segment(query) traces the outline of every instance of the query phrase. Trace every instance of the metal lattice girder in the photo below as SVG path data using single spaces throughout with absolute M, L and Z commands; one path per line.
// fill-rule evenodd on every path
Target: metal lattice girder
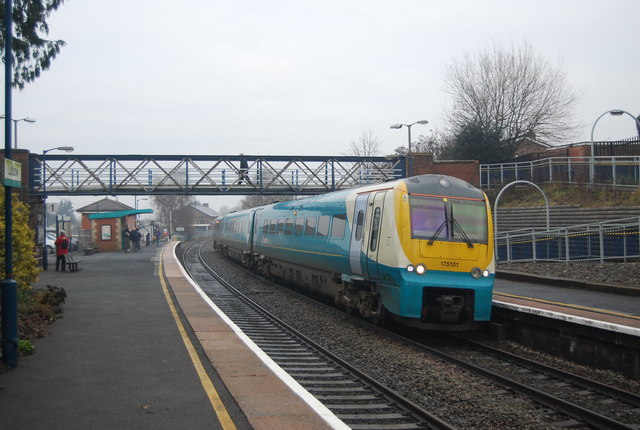
M 316 194 L 368 184 L 385 182 L 405 176 L 405 157 L 355 157 L 349 156 L 333 157 L 311 156 L 242 156 L 102 155 L 72 155 L 48 154 L 46 158 L 46 195 L 130 195 L 153 194 L 185 194 L 204 195 L 227 194 L 243 195 L 254 194 L 278 195 L 283 194 Z M 42 155 L 31 154 L 30 185 L 31 193 L 42 193 Z

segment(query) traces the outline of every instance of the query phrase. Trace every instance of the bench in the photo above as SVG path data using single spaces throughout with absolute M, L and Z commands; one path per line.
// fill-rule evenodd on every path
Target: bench
M 88 245 L 84 247 L 84 254 L 87 255 L 93 254 L 99 250 L 99 247 L 94 244 L 88 244 Z
M 71 272 L 75 272 L 79 270 L 78 265 L 80 263 L 83 261 L 82 259 L 78 260 L 74 260 L 72 256 L 68 254 L 66 257 L 66 262 L 68 271 Z

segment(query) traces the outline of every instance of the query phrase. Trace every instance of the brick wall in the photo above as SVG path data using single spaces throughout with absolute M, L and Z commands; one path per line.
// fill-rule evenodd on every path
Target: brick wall
M 412 155 L 413 159 L 413 175 L 430 174 L 442 174 L 458 178 L 468 182 L 475 186 L 479 186 L 479 164 L 477 160 L 434 161 L 431 153 L 417 153 Z

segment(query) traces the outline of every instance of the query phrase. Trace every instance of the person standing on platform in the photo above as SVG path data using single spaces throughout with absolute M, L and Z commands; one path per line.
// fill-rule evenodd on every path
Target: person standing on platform
M 123 242 L 123 249 L 125 253 L 129 252 L 130 242 L 130 237 L 131 239 L 129 228 L 126 224 L 122 232 Z
M 147 232 L 145 238 L 146 236 L 146 246 L 148 247 L 150 244 L 151 240 L 151 236 L 149 232 Z
M 55 242 L 56 250 L 56 263 L 55 272 L 60 270 L 64 272 L 66 271 L 66 256 L 68 252 L 70 242 L 64 230 L 61 230 L 59 235 Z
M 161 234 L 159 230 L 156 230 L 155 232 L 155 236 L 156 246 L 159 246 L 160 238 Z
M 132 249 L 136 252 L 140 250 L 140 241 L 142 237 L 142 236 L 137 227 L 134 227 L 133 231 L 131 231 L 130 236 L 132 243 Z

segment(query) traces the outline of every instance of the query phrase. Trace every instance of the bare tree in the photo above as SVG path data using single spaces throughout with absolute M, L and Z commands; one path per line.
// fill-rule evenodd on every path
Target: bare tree
M 246 195 L 240 203 L 240 208 L 244 210 L 244 209 L 248 209 L 269 204 L 280 201 L 287 201 L 292 200 L 296 198 L 296 196 L 290 195 Z
M 501 145 L 512 157 L 524 138 L 534 138 L 539 141 L 552 144 L 559 142 L 573 134 L 576 129 L 573 118 L 573 108 L 579 96 L 569 88 L 566 76 L 559 65 L 554 67 L 540 57 L 536 56 L 531 46 L 526 42 L 520 46 L 512 46 L 509 51 L 496 46 L 475 56 L 466 55 L 463 61 L 454 61 L 448 70 L 445 80 L 447 91 L 452 96 L 452 106 L 446 115 L 455 134 L 470 124 L 475 124 L 486 130 L 498 133 L 501 138 Z
M 184 208 L 195 202 L 195 197 L 188 195 L 180 194 L 182 195 L 156 195 L 152 197 L 152 202 L 157 211 L 157 219 L 166 226 L 170 226 L 171 221 L 174 225 L 183 224 L 188 221 L 185 218 Z
M 379 155 L 380 148 L 382 144 L 382 139 L 374 135 L 372 130 L 367 131 L 363 130 L 358 140 L 352 140 L 347 151 L 346 150 L 345 155 L 351 155 L 361 157 L 370 157 Z
M 430 130 L 430 135 L 419 135 L 416 141 L 412 142 L 412 152 L 417 153 L 429 153 L 433 154 L 434 159 L 446 159 L 451 156 L 451 148 L 453 145 L 454 136 L 448 135 L 436 130 Z M 407 146 L 401 146 L 395 149 L 395 153 L 401 155 L 407 154 L 408 150 Z

